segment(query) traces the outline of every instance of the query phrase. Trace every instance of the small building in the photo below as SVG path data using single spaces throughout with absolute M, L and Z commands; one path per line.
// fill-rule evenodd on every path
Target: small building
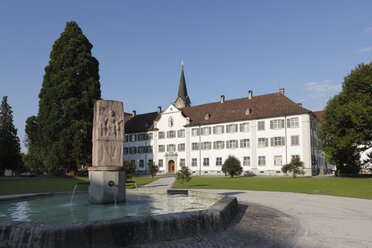
M 4 172 L 4 176 L 15 176 L 15 172 L 10 169 L 5 169 Z
M 292 158 L 299 157 L 305 164 L 305 175 L 309 176 L 318 174 L 321 169 L 327 168 L 323 155 L 314 148 L 319 142 L 316 133 L 320 121 L 313 112 L 294 102 L 285 96 L 283 88 L 274 93 L 254 96 L 252 91 L 248 91 L 246 97 L 230 100 L 226 100 L 224 95 L 219 96 L 219 101 L 205 104 L 192 106 L 187 90 L 183 66 L 182 67 L 178 93 L 175 103 L 170 103 L 163 111 L 159 105 L 156 112 L 137 114 L 135 110 L 130 114 L 125 112 L 125 130 L 124 159 L 136 164 L 137 171 L 147 174 L 147 163 L 152 162 L 159 166 L 160 173 L 169 174 L 174 174 L 183 166 L 189 167 L 193 174 L 206 175 L 222 175 L 221 169 L 222 165 L 229 155 L 233 155 L 240 160 L 245 174 L 254 175 L 283 175 L 281 171 L 282 165 L 290 162 Z

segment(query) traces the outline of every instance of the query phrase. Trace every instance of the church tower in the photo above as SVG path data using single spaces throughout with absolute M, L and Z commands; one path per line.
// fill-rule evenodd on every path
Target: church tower
M 190 101 L 189 97 L 187 93 L 186 82 L 185 83 L 184 68 L 183 70 L 184 64 L 182 60 L 182 68 L 180 81 L 179 85 L 178 96 L 175 102 L 175 106 L 180 109 L 180 108 L 189 107 L 190 105 Z

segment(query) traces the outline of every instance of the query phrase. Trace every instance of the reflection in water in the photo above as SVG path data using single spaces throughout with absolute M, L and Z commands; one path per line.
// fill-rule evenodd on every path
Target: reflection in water
M 88 194 L 76 194 L 73 203 L 70 203 L 70 195 L 61 195 L 49 197 L 44 197 L 10 202 L 4 202 L 0 203 L 0 220 L 26 221 L 52 223 L 75 223 L 108 219 L 115 219 L 124 217 L 153 215 L 170 213 L 188 211 L 202 210 L 207 208 L 217 201 L 205 198 L 182 195 L 153 194 L 149 195 L 141 194 L 135 195 L 127 194 L 126 203 L 118 203 L 116 206 L 112 204 L 106 205 L 88 204 Z

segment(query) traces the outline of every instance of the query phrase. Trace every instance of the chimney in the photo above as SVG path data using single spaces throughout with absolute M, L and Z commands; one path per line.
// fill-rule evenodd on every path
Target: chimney
M 136 110 L 132 110 L 132 117 L 136 116 Z
M 251 90 L 249 90 L 248 93 L 248 99 L 252 99 L 253 95 L 253 91 Z
M 161 113 L 162 109 L 162 107 L 160 106 L 157 107 L 157 112 L 160 113 Z
M 225 99 L 225 97 L 226 96 L 222 95 L 220 97 L 220 102 L 223 103 L 224 103 Z
M 280 88 L 279 93 L 280 91 L 280 94 L 284 95 L 284 88 Z
M 298 104 L 301 108 L 302 107 L 302 103 L 297 103 L 297 106 Z

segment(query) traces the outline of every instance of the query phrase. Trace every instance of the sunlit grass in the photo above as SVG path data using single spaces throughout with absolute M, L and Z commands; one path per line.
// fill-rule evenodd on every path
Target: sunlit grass
M 182 185 L 178 181 L 174 184 L 173 188 L 204 189 L 222 189 L 245 190 L 270 191 L 289 192 L 330 195 L 359 198 L 372 199 L 372 178 L 291 178 L 284 177 L 276 178 L 250 177 L 229 178 L 221 177 L 193 177 L 191 181 Z

